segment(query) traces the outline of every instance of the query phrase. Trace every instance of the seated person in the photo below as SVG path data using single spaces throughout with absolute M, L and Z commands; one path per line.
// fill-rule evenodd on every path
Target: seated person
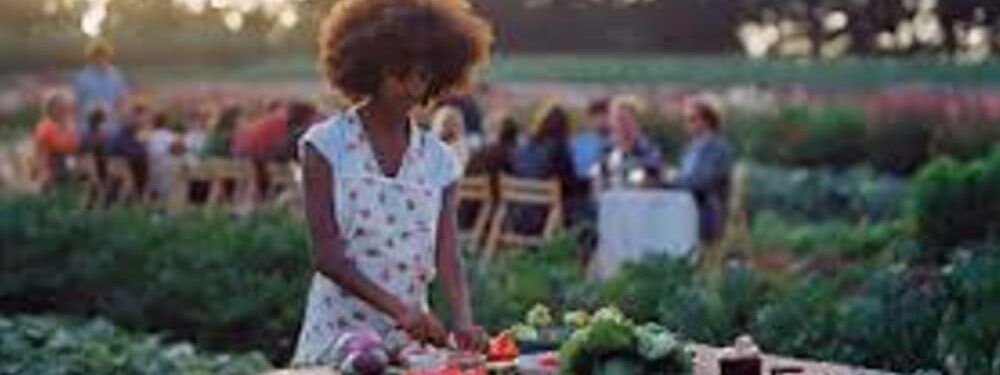
M 233 155 L 259 160 L 268 159 L 273 156 L 283 144 L 288 135 L 287 116 L 284 104 L 273 104 L 269 106 L 269 110 L 242 127 L 238 127 L 233 137 L 232 149 Z
M 700 234 L 703 241 L 714 242 L 722 237 L 725 222 L 730 183 L 730 171 L 733 165 L 733 152 L 727 141 L 719 134 L 720 122 L 717 112 L 707 103 L 699 101 L 690 101 L 686 106 L 684 115 L 687 129 L 691 138 L 682 155 L 680 168 L 671 185 L 689 189 L 693 194 L 698 205 Z
M 640 105 L 637 100 L 629 96 L 616 97 L 611 103 L 608 113 L 608 122 L 610 126 L 611 140 L 611 149 L 605 156 L 598 174 L 601 179 L 602 185 L 609 185 L 613 187 L 627 186 L 650 185 L 658 181 L 662 168 L 662 160 L 661 153 L 657 146 L 642 134 L 637 118 L 640 112 Z
M 551 104 L 540 110 L 541 115 L 528 141 L 516 151 L 512 165 L 514 175 L 521 177 L 541 180 L 548 179 L 558 179 L 560 186 L 567 219 L 572 222 L 575 218 L 573 215 L 579 202 L 586 201 L 586 184 L 576 177 L 569 149 L 569 130 L 570 126 L 568 113 L 558 105 Z M 535 210 L 524 210 L 530 213 L 516 219 L 519 231 L 523 228 L 527 231 L 533 232 L 543 227 L 544 217 L 534 214 Z
M 606 98 L 591 103 L 587 110 L 588 121 L 586 127 L 573 136 L 571 144 L 574 168 L 578 178 L 585 179 L 589 178 L 593 169 L 598 166 L 610 147 L 609 133 L 607 123 L 608 118 L 607 114 L 609 102 Z
M 465 126 L 461 111 L 455 107 L 446 105 L 439 108 L 434 112 L 430 127 L 431 132 L 440 138 L 455 154 L 463 168 L 467 165 L 470 157 L 468 147 L 465 142 Z
M 33 136 L 38 156 L 40 179 L 43 188 L 47 188 L 66 176 L 67 170 L 67 158 L 76 151 L 79 145 L 79 138 L 73 120 L 73 101 L 65 94 L 55 94 L 47 99 L 43 106 L 43 119 L 36 125 Z

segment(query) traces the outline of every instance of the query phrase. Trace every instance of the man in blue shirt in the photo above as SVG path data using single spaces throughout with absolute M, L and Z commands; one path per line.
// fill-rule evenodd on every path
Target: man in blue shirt
M 608 135 L 607 116 L 609 103 L 607 99 L 601 99 L 590 104 L 587 111 L 588 115 L 588 122 L 585 129 L 580 130 L 571 140 L 571 152 L 576 176 L 581 179 L 589 179 L 592 169 L 599 164 L 610 147 L 610 143 Z
M 680 169 L 672 185 L 691 190 L 698 205 L 701 237 L 704 241 L 713 242 L 721 238 L 725 223 L 730 184 L 730 171 L 733 166 L 733 152 L 729 144 L 719 133 L 720 121 L 716 111 L 706 103 L 699 101 L 691 101 L 686 107 L 684 112 L 687 129 L 691 138 L 682 155 Z
M 86 55 L 88 64 L 75 75 L 73 84 L 76 103 L 78 124 L 85 124 L 83 120 L 88 112 L 96 108 L 101 108 L 105 110 L 108 116 L 102 137 L 106 139 L 114 139 L 121 130 L 121 126 L 117 114 L 128 94 L 128 87 L 122 74 L 112 63 L 114 53 L 112 47 L 105 41 L 95 41 L 87 48 Z M 80 128 L 80 132 L 84 133 L 88 130 Z

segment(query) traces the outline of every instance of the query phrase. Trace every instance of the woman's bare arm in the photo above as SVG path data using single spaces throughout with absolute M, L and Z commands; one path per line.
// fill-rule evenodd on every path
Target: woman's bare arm
M 451 185 L 443 192 L 443 205 L 441 210 L 438 224 L 436 261 L 437 267 L 440 271 L 441 279 L 457 326 L 462 327 L 471 326 L 473 322 L 471 310 L 463 267 L 457 244 L 457 198 L 455 192 L 455 186 Z

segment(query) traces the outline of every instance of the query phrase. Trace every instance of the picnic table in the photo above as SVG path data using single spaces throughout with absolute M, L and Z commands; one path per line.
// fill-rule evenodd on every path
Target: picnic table
M 825 362 L 804 360 L 768 354 L 761 355 L 763 360 L 762 374 L 768 375 L 772 374 L 772 370 L 789 370 L 784 374 L 829 375 L 877 375 L 892 374 L 887 372 L 860 368 Z M 718 367 L 718 359 L 722 353 L 722 349 L 705 345 L 695 344 L 690 347 L 695 352 L 694 367 L 693 375 L 717 375 L 721 372 Z M 266 375 L 340 375 L 335 371 L 328 368 L 312 368 L 310 369 L 287 369 L 270 372 Z

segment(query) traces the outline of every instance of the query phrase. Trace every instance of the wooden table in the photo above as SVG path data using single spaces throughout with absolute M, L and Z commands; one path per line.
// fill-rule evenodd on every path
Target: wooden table
M 875 375 L 892 374 L 888 372 L 856 368 L 843 365 L 824 362 L 817 362 L 765 354 L 762 375 L 770 375 L 773 368 L 802 368 L 800 374 L 811 375 Z M 721 349 L 708 346 L 695 344 L 692 348 L 695 352 L 694 375 L 719 375 L 718 358 L 721 353 Z M 268 373 L 267 375 L 337 375 L 337 372 L 330 369 L 313 369 L 279 370 Z

